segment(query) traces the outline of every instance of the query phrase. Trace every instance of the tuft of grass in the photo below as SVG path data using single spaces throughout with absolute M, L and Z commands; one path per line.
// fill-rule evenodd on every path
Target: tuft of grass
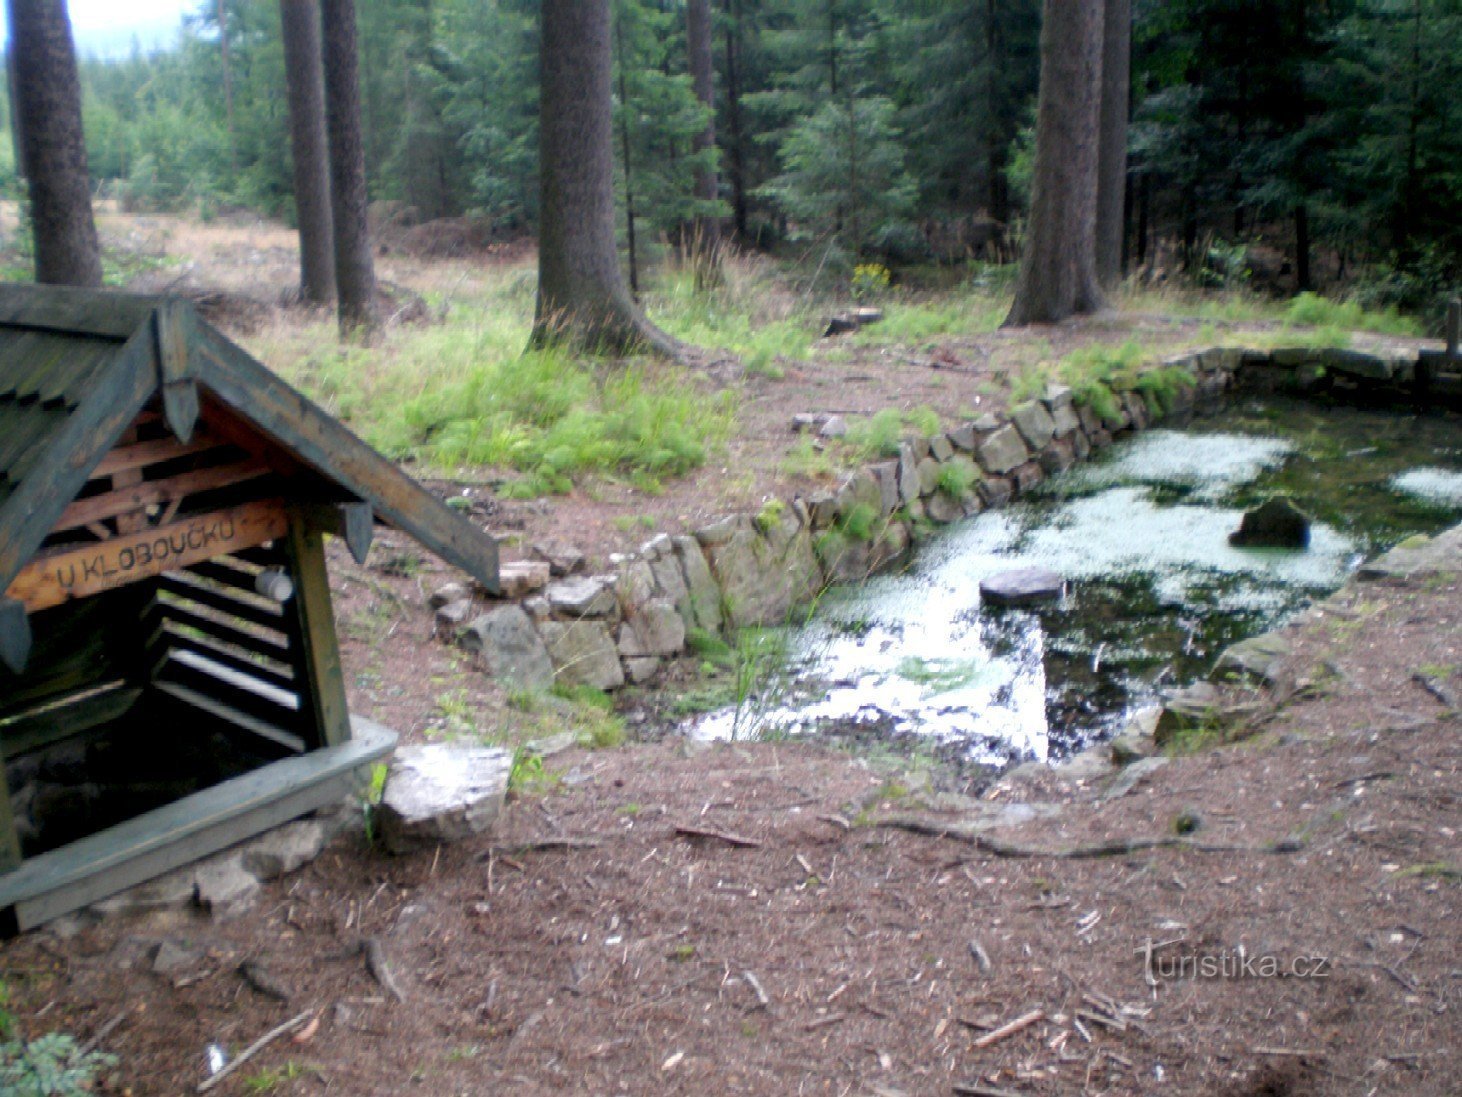
M 765 534 L 776 528 L 781 523 L 786 511 L 786 505 L 781 499 L 771 498 L 766 501 L 755 519 L 755 523 L 761 532 Z
M 963 498 L 981 477 L 973 464 L 960 461 L 950 461 L 941 466 L 936 481 L 937 490 L 954 499 Z
M 859 503 L 852 507 L 837 523 L 837 532 L 851 541 L 862 542 L 871 540 L 880 517 L 877 508 L 867 503 Z
M 855 458 L 867 459 L 896 456 L 907 432 L 911 429 L 928 438 L 940 432 L 941 422 L 938 413 L 930 407 L 923 405 L 904 412 L 887 407 L 871 416 L 851 420 L 845 442 L 848 449 Z
M 1287 324 L 1343 331 L 1360 331 L 1404 337 L 1419 337 L 1422 333 L 1421 325 L 1416 319 L 1402 315 L 1394 306 L 1381 310 L 1365 309 L 1357 300 L 1336 301 L 1312 292 L 1305 292 L 1293 298 L 1285 310 L 1284 319 Z
M 863 328 L 848 338 L 856 346 L 917 343 L 941 336 L 967 336 L 990 333 L 997 330 L 1009 306 L 1008 299 L 976 290 L 921 300 L 897 299 L 883 305 L 884 316 L 881 321 Z

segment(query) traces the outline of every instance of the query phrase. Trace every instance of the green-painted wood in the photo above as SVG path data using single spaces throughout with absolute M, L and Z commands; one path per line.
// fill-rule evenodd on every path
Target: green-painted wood
M 160 303 L 160 298 L 133 295 L 109 291 L 25 284 L 0 284 L 0 326 L 5 326 L 78 333 L 121 340 L 128 339 L 144 326 Z
M 297 691 L 297 683 L 292 674 L 274 669 L 273 665 L 266 665 L 261 661 L 251 661 L 206 640 L 164 631 L 162 644 L 168 648 L 190 652 L 236 672 L 250 675 L 278 689 L 293 693 Z
M 311 710 L 319 737 L 316 745 L 335 745 L 350 737 L 350 719 L 321 534 L 302 516 L 296 516 L 285 544 L 290 574 L 295 584 L 295 596 L 285 608 L 293 611 L 299 638 L 297 677 L 301 679 L 303 704 Z
M 0 729 L 0 754 L 7 760 L 32 750 L 58 742 L 120 718 L 132 709 L 141 695 L 141 689 L 118 682 L 103 690 L 34 714 L 15 718 Z
M 164 416 L 169 428 L 178 441 L 185 445 L 191 442 L 200 414 L 200 399 L 196 382 L 188 380 L 165 383 L 162 388 Z
M 284 611 L 273 603 L 265 603 L 262 598 L 247 598 L 232 596 L 224 592 L 173 574 L 164 576 L 161 580 L 161 589 L 167 593 L 193 602 L 258 626 L 282 631 Z
M 7 589 L 17 574 L 33 557 L 67 505 L 78 495 L 93 469 L 117 441 L 155 391 L 154 342 L 150 329 L 131 337 L 111 365 L 99 370 L 81 394 L 75 411 L 34 453 L 33 471 L 19 482 L 0 508 L 0 589 Z
M 21 602 L 7 598 L 0 598 L 0 662 L 13 673 L 18 675 L 24 672 L 29 660 L 32 643 L 32 636 L 27 609 Z
M 285 662 L 291 661 L 287 632 L 277 638 L 245 631 L 190 611 L 179 605 L 159 601 L 153 608 L 147 631 L 152 632 L 166 621 L 239 648 L 249 653 Z
M 368 766 L 394 749 L 396 733 L 369 721 L 356 719 L 354 736 L 341 745 L 278 761 L 28 861 L 0 879 L 0 910 L 12 909 L 17 928 L 24 931 L 249 838 L 300 815 L 336 802 L 355 791 Z
M 493 593 L 499 590 L 498 553 L 495 541 L 442 503 L 394 465 L 216 331 L 204 325 L 200 339 L 201 359 L 195 364 L 201 384 L 232 411 L 252 423 L 316 471 L 371 505 L 376 514 L 449 562 L 465 570 Z
M 20 844 L 7 782 L 4 778 L 3 772 L 0 772 L 0 882 L 4 881 L 4 875 L 18 868 L 22 861 Z
M 374 535 L 374 514 L 370 504 L 357 502 L 305 504 L 298 508 L 301 514 L 314 530 L 343 539 L 355 561 L 363 566 L 366 562 Z

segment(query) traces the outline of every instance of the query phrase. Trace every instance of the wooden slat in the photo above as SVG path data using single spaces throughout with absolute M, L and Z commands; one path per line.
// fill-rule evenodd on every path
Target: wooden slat
M 108 453 L 92 473 L 92 480 L 109 477 L 118 472 L 146 467 L 219 448 L 225 444 L 215 437 L 201 431 L 187 445 L 170 437 L 120 446 Z
M 285 608 L 293 614 L 299 637 L 297 674 L 304 688 L 302 699 L 309 707 L 319 737 L 315 745 L 336 745 L 349 736 L 350 723 L 344 679 L 330 595 L 322 537 L 301 518 L 295 517 L 285 542 L 291 576 L 295 584 L 295 596 Z
M 237 672 L 249 674 L 278 689 L 298 694 L 298 683 L 289 669 L 282 664 L 254 662 L 202 639 L 183 635 L 172 630 L 165 630 L 162 642 L 166 648 L 191 652 Z
M 271 633 L 263 634 L 250 632 L 189 611 L 180 606 L 159 602 L 153 610 L 158 629 L 170 622 L 182 627 L 192 629 L 202 634 L 250 653 L 282 661 L 291 661 L 290 644 L 286 637 Z
M 462 568 L 495 594 L 499 589 L 497 545 L 492 538 L 453 511 L 365 443 L 214 330 L 205 328 L 201 337 L 202 362 L 194 363 L 200 380 L 213 395 L 240 416 L 253 423 L 289 451 L 346 490 L 371 505 L 377 514 L 447 561 Z
M 239 462 L 197 470 L 158 480 L 147 481 L 136 486 L 76 501 L 66 507 L 55 525 L 56 530 L 72 529 L 142 508 L 183 499 L 189 496 L 248 482 L 267 475 L 270 471 L 267 465 L 256 459 L 250 458 Z
M 255 591 L 256 573 L 242 566 L 238 556 L 232 554 L 233 558 L 214 558 L 192 566 L 188 571 L 212 582 L 235 589 L 251 592 Z
M 247 731 L 297 754 L 306 751 L 306 742 L 302 737 L 275 723 L 252 715 L 180 682 L 170 681 L 158 681 L 153 688 L 171 697 L 226 723 Z
M 7 596 L 24 604 L 32 612 L 127 585 L 219 555 L 281 537 L 288 531 L 288 516 L 279 500 L 268 500 L 231 508 L 78 549 L 73 549 L 43 556 L 21 571 L 7 589 Z
M 280 630 L 284 629 L 284 611 L 275 603 L 262 604 L 263 599 L 247 599 L 231 596 L 227 593 L 174 575 L 166 575 L 161 581 L 161 590 L 167 594 L 186 599 L 219 612 L 228 614 L 255 625 Z
M 168 659 L 155 684 L 179 684 L 221 703 L 236 711 L 266 722 L 292 734 L 301 734 L 302 714 L 300 710 L 301 701 L 297 693 L 281 691 L 253 676 L 216 666 L 188 653 L 175 652 Z
M 0 877 L 0 911 L 12 910 L 16 928 L 23 931 L 247 839 L 305 813 L 337 802 L 354 791 L 366 767 L 395 748 L 395 732 L 359 718 L 355 723 L 355 737 L 340 746 L 280 760 L 25 862 L 20 869 Z
M 81 733 L 120 718 L 134 706 L 143 691 L 117 682 L 112 687 L 69 702 L 48 706 L 41 711 L 12 718 L 0 727 L 0 753 L 6 761 L 18 755 Z

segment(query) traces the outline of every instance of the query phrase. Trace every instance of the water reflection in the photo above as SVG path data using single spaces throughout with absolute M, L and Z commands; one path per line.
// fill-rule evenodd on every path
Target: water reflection
M 1462 499 L 1414 505 L 1421 488 L 1462 479 L 1462 459 L 1436 436 L 1413 430 L 1409 446 L 1353 411 L 1319 434 L 1302 414 L 1283 417 L 1293 429 L 1278 437 L 1265 414 L 1242 408 L 1217 429 L 1149 432 L 1111 450 L 1102 460 L 1049 481 L 1039 496 L 948 529 L 924 544 L 907 570 L 827 593 L 810 623 L 793 637 L 791 677 L 763 696 L 754 723 L 763 732 L 871 729 L 881 737 L 916 736 L 972 763 L 999 764 L 1010 759 L 1060 757 L 1111 731 L 1133 706 L 1150 703 L 1162 687 L 1190 682 L 1206 673 L 1221 648 L 1277 623 L 1311 598 L 1335 589 L 1371 548 L 1419 529 L 1438 529 L 1462 509 Z M 1306 552 L 1237 549 L 1227 542 L 1246 504 L 1298 482 L 1309 489 L 1300 502 L 1336 521 L 1317 521 Z M 1037 611 L 983 608 L 978 583 L 995 573 L 1025 567 L 1054 569 L 1071 582 L 1067 598 Z M 712 714 L 693 725 L 692 735 L 721 737 L 748 730 L 744 711 Z M 1380 436 L 1392 439 L 1383 447 L 1350 445 Z M 1343 447 L 1370 448 L 1370 455 L 1336 454 Z M 1415 472 L 1393 471 L 1404 460 Z

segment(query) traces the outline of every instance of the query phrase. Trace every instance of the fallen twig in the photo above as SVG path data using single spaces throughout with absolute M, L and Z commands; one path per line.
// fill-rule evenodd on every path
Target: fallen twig
M 534 852 L 570 851 L 599 848 L 603 843 L 598 839 L 585 837 L 553 837 L 507 846 L 496 846 L 477 857 L 480 862 L 486 860 L 490 857 L 506 858 L 513 854 L 521 855 Z
M 1204 853 L 1288 854 L 1300 852 L 1305 845 L 1297 839 L 1283 839 L 1264 846 L 1247 846 L 1198 842 L 1185 837 L 1173 836 L 1146 838 L 1115 839 L 1089 845 L 1048 848 L 1025 846 L 1004 842 L 955 824 L 943 824 L 919 817 L 895 815 L 877 819 L 875 825 L 935 838 L 946 838 L 967 843 L 993 855 L 1006 858 L 1065 859 L 1089 859 L 1128 855 L 1155 849 L 1172 848 Z
M 80 1060 L 98 1047 L 118 1027 L 127 1019 L 128 1012 L 124 1010 L 111 1018 L 98 1029 L 95 1034 L 78 1048 L 74 1058 Z
M 831 1014 L 814 1020 L 804 1025 L 804 1031 L 811 1032 L 837 1024 L 847 1019 L 848 1014 L 839 1012 Z
M 979 1083 L 954 1083 L 951 1091 L 958 1097 L 1022 1097 L 1016 1092 Z
M 850 821 L 841 815 L 831 814 L 820 814 L 815 817 L 820 821 L 828 823 L 845 831 L 850 830 L 852 825 Z
M 271 1030 L 257 1040 L 216 1073 L 198 1085 L 196 1092 L 201 1093 L 208 1092 L 260 1051 L 275 1040 L 304 1024 L 312 1016 L 312 1010 L 307 1010 Z
M 371 937 L 364 940 L 361 947 L 365 955 L 367 969 L 379 984 L 399 1002 L 405 1002 L 406 997 L 393 975 L 382 944 L 378 938 Z
M 760 1008 L 765 1009 L 770 1009 L 770 997 L 754 973 L 747 969 L 743 974 L 744 979 L 757 998 Z
M 1262 1056 L 1277 1057 L 1320 1058 L 1326 1055 L 1325 1051 L 1318 1049 L 1291 1048 L 1264 1046 L 1256 1046 L 1251 1049 L 1253 1054 Z
M 763 845 L 760 841 L 730 833 L 682 825 L 675 828 L 676 835 L 680 837 L 699 839 L 706 839 L 719 841 L 737 848 L 759 848 Z
M 986 1048 L 1044 1019 L 1046 1015 L 1042 1009 L 1035 1009 L 996 1029 L 978 1038 L 974 1042 L 975 1048 Z

